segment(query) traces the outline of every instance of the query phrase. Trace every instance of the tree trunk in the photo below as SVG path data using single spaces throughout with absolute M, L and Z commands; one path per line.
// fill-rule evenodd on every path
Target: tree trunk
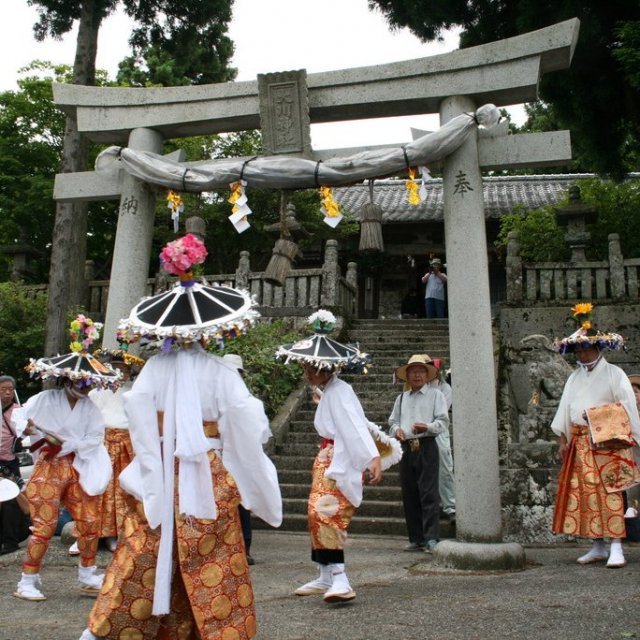
M 75 307 L 86 304 L 84 279 L 86 254 L 87 215 L 88 205 L 84 203 L 58 203 L 53 231 L 47 315 L 47 327 L 45 345 L 45 355 L 67 352 L 67 336 L 68 314 Z M 104 10 L 100 3 L 85 1 L 82 6 L 73 71 L 73 84 L 94 85 L 98 34 Z M 60 173 L 87 171 L 89 141 L 78 132 L 75 120 L 67 116 Z

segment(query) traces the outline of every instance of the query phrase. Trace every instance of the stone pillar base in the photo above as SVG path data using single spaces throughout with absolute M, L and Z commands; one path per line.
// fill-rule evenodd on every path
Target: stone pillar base
M 524 569 L 526 560 L 523 547 L 517 543 L 475 543 L 450 540 L 444 540 L 438 544 L 434 551 L 432 566 L 451 569 L 482 571 L 515 571 Z

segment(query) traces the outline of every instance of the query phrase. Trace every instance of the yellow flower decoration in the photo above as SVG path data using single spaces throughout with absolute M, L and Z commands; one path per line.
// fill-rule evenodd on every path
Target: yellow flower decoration
M 572 307 L 571 310 L 574 316 L 590 314 L 593 309 L 593 305 L 590 303 L 579 303 Z
M 74 341 L 70 343 L 70 348 L 72 352 L 80 352 L 83 350 L 82 345 L 79 341 Z
M 71 330 L 76 331 L 78 331 L 81 327 L 81 325 L 79 321 L 77 320 L 73 320 L 70 325 Z

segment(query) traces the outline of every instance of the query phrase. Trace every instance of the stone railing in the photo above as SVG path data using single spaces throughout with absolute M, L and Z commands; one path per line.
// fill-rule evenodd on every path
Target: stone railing
M 301 317 L 310 315 L 320 307 L 328 307 L 339 315 L 350 318 L 356 316 L 358 307 L 357 268 L 355 263 L 348 263 L 345 277 L 338 266 L 338 245 L 336 240 L 328 240 L 325 247 L 325 255 L 323 267 L 313 269 L 291 269 L 283 287 L 275 286 L 264 280 L 262 272 L 251 272 L 248 251 L 241 251 L 237 271 L 232 274 L 218 274 L 204 276 L 208 282 L 222 285 L 242 288 L 248 290 L 257 302 L 261 314 L 266 317 Z M 105 317 L 109 284 L 109 280 L 89 280 L 87 285 L 88 291 L 87 300 L 85 304 L 87 312 L 96 320 L 101 320 Z M 148 278 L 146 294 L 151 295 L 165 289 L 176 280 L 160 274 L 155 278 Z M 35 294 L 39 292 L 46 292 L 47 285 L 31 285 L 26 288 Z
M 517 232 L 510 232 L 508 238 L 506 266 L 507 302 L 512 304 L 569 300 L 613 301 L 626 299 L 637 300 L 640 294 L 639 275 L 640 259 L 624 260 L 621 251 L 619 234 L 609 234 L 609 259 L 604 261 L 593 261 L 561 263 L 557 262 L 528 264 L 523 262 L 519 254 L 520 249 Z

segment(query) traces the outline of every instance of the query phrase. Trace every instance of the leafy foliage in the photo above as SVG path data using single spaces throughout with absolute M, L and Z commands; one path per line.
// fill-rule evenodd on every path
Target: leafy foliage
M 577 181 L 581 191 L 582 201 L 596 209 L 598 217 L 597 221 L 590 229 L 592 236 L 589 254 L 595 259 L 606 259 L 608 255 L 608 235 L 612 233 L 618 233 L 620 237 L 622 253 L 625 258 L 640 258 L 640 217 L 638 213 L 640 209 L 640 182 L 636 179 L 629 179 L 620 183 L 610 180 L 589 179 Z
M 506 247 L 509 231 L 518 231 L 521 249 L 520 254 L 524 262 L 543 262 L 563 260 L 567 258 L 567 247 L 563 239 L 565 230 L 557 225 L 552 207 L 544 207 L 528 211 L 520 208 L 505 216 L 501 219 L 500 230 L 495 244 L 499 247 Z
M 297 387 L 302 377 L 302 369 L 298 365 L 292 364 L 287 365 L 275 359 L 274 354 L 280 344 L 296 341 L 302 336 L 289 330 L 283 321 L 276 321 L 272 323 L 260 323 L 247 333 L 237 338 L 227 346 L 226 352 L 239 354 L 242 358 L 245 371 L 245 381 L 251 392 L 263 401 L 267 415 L 272 418 L 291 392 Z M 213 344 L 209 349 L 217 355 L 221 354 Z
M 585 205 L 595 208 L 597 213 L 597 221 L 588 227 L 591 234 L 591 240 L 586 251 L 588 260 L 608 260 L 609 243 L 608 236 L 614 232 L 620 235 L 622 253 L 625 258 L 640 258 L 640 217 L 637 213 L 640 209 L 640 182 L 636 179 L 629 179 L 620 183 L 610 180 L 592 178 L 576 181 L 581 190 L 581 199 Z M 522 259 L 528 262 L 563 261 L 569 258 L 569 249 L 564 240 L 566 229 L 557 225 L 552 207 L 544 207 L 527 212 L 521 209 L 503 217 L 496 245 L 500 248 L 506 247 L 509 232 L 513 230 L 518 232 Z
M 0 284 L 0 372 L 16 378 L 19 397 L 24 398 L 39 390 L 39 384 L 32 382 L 24 369 L 30 357 L 38 357 L 42 355 L 44 346 L 45 326 L 46 294 L 7 282 Z
M 427 41 L 440 38 L 443 30 L 461 26 L 461 47 L 473 46 L 521 34 L 575 17 L 580 18 L 580 34 L 570 68 L 545 75 L 541 80 L 540 95 L 561 128 L 570 128 L 577 155 L 589 170 L 620 176 L 637 165 L 637 156 L 640 146 L 638 131 L 640 127 L 640 92 L 637 61 L 640 49 L 640 4 L 635 0 L 619 0 L 613 4 L 594 0 L 503 0 L 499 3 L 479 0 L 369 0 L 369 8 L 381 11 L 393 28 L 407 27 L 418 37 Z

